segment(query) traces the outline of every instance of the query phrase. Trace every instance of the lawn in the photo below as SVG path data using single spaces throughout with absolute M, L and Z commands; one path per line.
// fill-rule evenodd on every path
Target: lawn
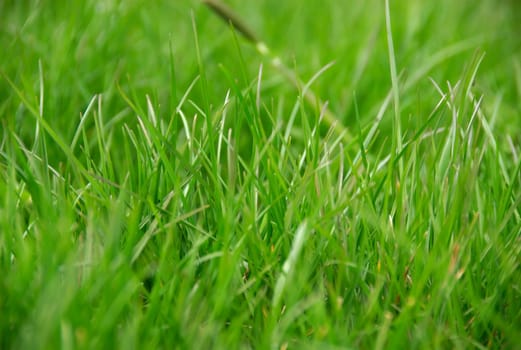
M 0 2 L 0 348 L 5 349 L 302 349 L 387 349 L 518 348 L 521 337 L 521 7 L 515 0 L 450 1 L 226 0 L 227 10 L 214 0 L 211 7 L 198 0 L 145 1 L 87 0 L 9 0 Z

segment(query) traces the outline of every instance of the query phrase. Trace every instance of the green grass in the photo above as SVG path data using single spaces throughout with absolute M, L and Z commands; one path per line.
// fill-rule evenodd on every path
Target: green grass
M 355 348 L 516 348 L 521 336 L 521 70 L 520 7 L 515 1 L 392 1 L 340 2 L 331 0 L 227 2 L 272 50 L 268 58 L 198 1 L 26 1 L 0 1 L 0 214 L 0 348 L 38 349 L 131 348 L 229 348 L 316 349 Z M 278 56 L 282 65 L 273 64 L 271 56 Z

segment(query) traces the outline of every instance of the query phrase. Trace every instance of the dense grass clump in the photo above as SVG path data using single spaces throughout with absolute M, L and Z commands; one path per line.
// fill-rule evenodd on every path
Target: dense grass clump
M 521 336 L 521 121 L 521 48 L 518 7 L 515 2 L 442 0 L 437 2 L 379 1 L 300 1 L 226 2 L 238 18 L 226 24 L 199 1 L 78 1 L 1 1 L 0 43 L 4 53 L 0 60 L 0 348 L 275 348 L 515 348 Z

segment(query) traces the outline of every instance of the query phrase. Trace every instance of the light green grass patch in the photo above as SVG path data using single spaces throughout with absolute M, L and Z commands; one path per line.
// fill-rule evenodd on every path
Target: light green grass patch
M 0 59 L 0 348 L 470 348 L 514 348 L 521 334 L 520 215 L 520 45 L 514 2 L 435 2 L 375 1 L 339 3 L 334 0 L 226 2 L 264 42 L 264 49 L 250 43 L 198 1 L 149 3 L 135 1 L 31 2 L 1 2 L 0 43 L 5 53 Z

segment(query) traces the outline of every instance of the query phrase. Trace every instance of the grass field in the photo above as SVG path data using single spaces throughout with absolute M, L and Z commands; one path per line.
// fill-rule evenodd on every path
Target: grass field
M 201 2 L 193 0 L 149 1 L 140 0 L 24 1 L 0 1 L 0 349 L 24 349 L 237 349 L 431 349 L 472 348 L 515 349 L 521 338 L 521 30 L 521 6 L 515 1 L 298 0 L 226 1 L 266 46 L 250 41 Z

